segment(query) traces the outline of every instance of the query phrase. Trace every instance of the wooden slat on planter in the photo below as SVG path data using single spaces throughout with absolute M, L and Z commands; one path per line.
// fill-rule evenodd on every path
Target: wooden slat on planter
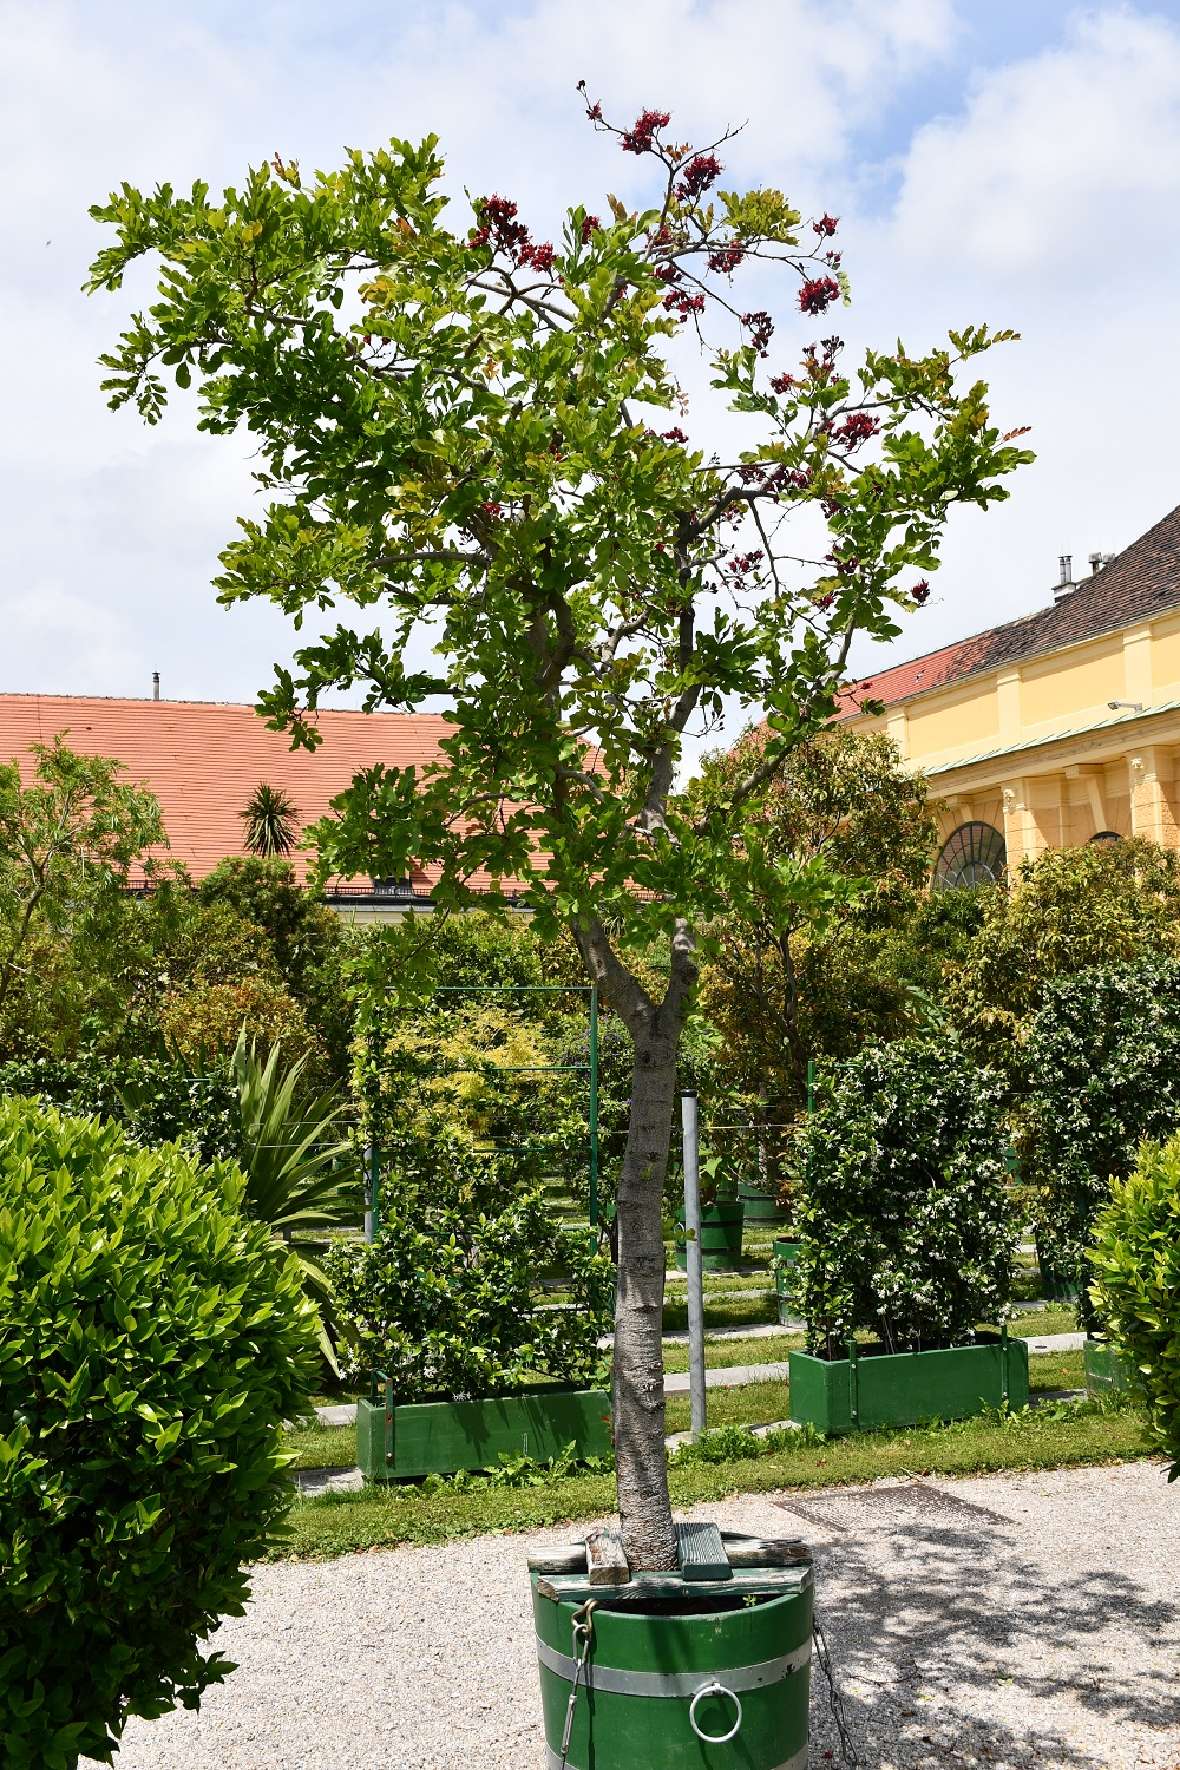
M 712 1523 L 698 1521 L 678 1524 L 676 1528 L 680 1572 L 685 1581 L 726 1580 L 731 1576 L 731 1568 L 718 1526 Z
M 601 1528 L 588 1534 L 585 1541 L 585 1566 L 590 1585 L 595 1587 L 623 1585 L 631 1579 L 631 1572 L 619 1532 Z

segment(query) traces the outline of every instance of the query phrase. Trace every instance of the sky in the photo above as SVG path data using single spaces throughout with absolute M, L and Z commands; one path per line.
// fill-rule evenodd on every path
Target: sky
M 507 191 L 542 238 L 569 202 L 600 210 L 608 188 L 626 198 L 639 168 L 587 127 L 575 99 L 578 78 L 624 120 L 650 104 L 672 111 L 678 135 L 711 138 L 732 122 L 746 127 L 726 151 L 728 177 L 782 187 L 805 213 L 836 213 L 855 305 L 839 322 L 850 342 L 927 347 L 968 321 L 1016 327 L 1022 338 L 984 360 L 1002 427 L 1029 424 L 1038 462 L 1018 475 L 1006 505 L 954 515 L 930 602 L 889 647 L 864 643 L 852 661 L 865 674 L 1048 603 L 1060 555 L 1119 551 L 1180 501 L 1180 4 L 1079 6 L 1032 0 L 481 0 L 471 4 L 212 0 L 164 6 L 119 0 L 0 0 L 0 162 L 7 168 L 0 222 L 0 690 L 147 696 L 156 669 L 166 698 L 251 701 L 295 643 L 286 619 L 266 605 L 219 606 L 209 585 L 237 517 L 257 507 L 245 441 L 199 436 L 184 402 L 156 430 L 105 408 L 95 358 L 116 339 L 127 306 L 79 291 L 102 234 L 86 210 L 121 181 L 228 184 L 276 150 L 308 167 L 334 165 L 342 148 L 435 131 L 442 139 L 451 191 Z M 785 305 L 776 345 L 811 326 Z

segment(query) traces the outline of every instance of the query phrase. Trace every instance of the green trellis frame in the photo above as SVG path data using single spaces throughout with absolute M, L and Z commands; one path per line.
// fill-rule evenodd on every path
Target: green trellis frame
M 588 1099 L 589 1225 L 595 1235 L 599 1227 L 599 1003 L 597 986 L 552 984 L 532 985 L 438 985 L 431 996 L 451 995 L 506 996 L 563 994 L 587 998 L 588 1023 L 587 1062 L 531 1066 L 506 1066 L 505 1073 L 554 1073 L 584 1070 L 588 1071 Z M 381 1222 L 381 1147 L 375 1140 L 368 1148 L 370 1236 L 376 1236 Z

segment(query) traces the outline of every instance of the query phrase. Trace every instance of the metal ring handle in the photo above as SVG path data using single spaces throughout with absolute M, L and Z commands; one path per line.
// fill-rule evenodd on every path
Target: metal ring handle
M 741 1728 L 743 1716 L 742 1705 L 737 1694 L 719 1681 L 714 1680 L 704 1685 L 696 1691 L 691 1700 L 689 1710 L 690 1725 L 698 1738 L 707 1743 L 725 1743 L 735 1738 Z M 722 1695 L 730 1698 L 736 1709 L 736 1719 L 731 1729 L 726 1733 L 715 1736 L 703 1732 L 697 1724 L 696 1713 L 697 1704 L 705 1697 L 712 1695 Z

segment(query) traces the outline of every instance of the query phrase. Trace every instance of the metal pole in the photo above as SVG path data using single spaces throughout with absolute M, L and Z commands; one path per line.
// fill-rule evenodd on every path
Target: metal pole
M 694 1439 L 706 1429 L 707 1417 L 703 1319 L 703 1294 L 700 1235 L 701 1230 L 698 1153 L 698 1103 L 695 1091 L 686 1090 L 681 1093 L 684 1182 L 684 1214 L 686 1238 L 687 1296 L 691 1414 L 691 1429 Z
M 599 1211 L 599 1155 L 598 1130 L 599 1048 L 598 993 L 595 985 L 590 990 L 589 1020 L 589 1219 L 592 1230 L 597 1230 Z
M 812 1057 L 807 1062 L 806 1076 L 807 1110 L 809 1114 L 814 1111 L 815 1075 L 815 1061 Z
M 366 1181 L 366 1207 L 364 1215 L 364 1234 L 366 1243 L 372 1243 L 375 1235 L 374 1214 L 374 1203 L 372 1185 L 372 1165 L 373 1151 L 371 1145 L 366 1145 L 363 1152 L 363 1165 Z

